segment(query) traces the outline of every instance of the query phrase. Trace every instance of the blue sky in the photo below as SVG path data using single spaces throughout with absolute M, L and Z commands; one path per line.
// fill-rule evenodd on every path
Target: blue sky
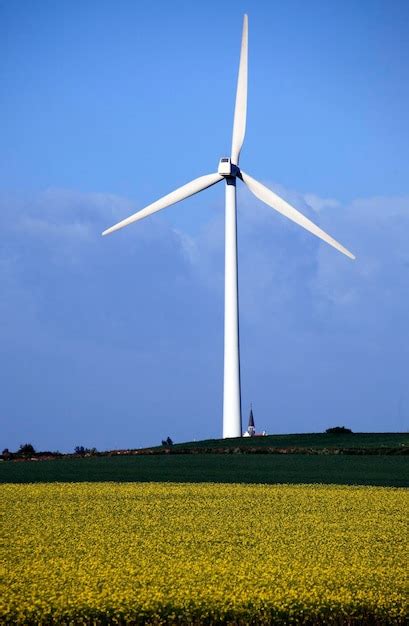
M 256 426 L 271 433 L 318 431 L 340 423 L 356 430 L 409 430 L 408 366 L 409 206 L 408 146 L 409 126 L 409 6 L 406 2 L 366 1 L 210 2 L 35 2 L 2 0 L 0 4 L 1 140 L 0 163 L 0 380 L 0 446 L 14 448 L 28 440 L 41 449 L 71 450 L 76 444 L 103 448 L 152 445 L 169 435 L 177 441 L 221 436 L 223 335 L 223 189 L 216 187 L 107 238 L 99 237 L 102 230 L 194 177 L 216 170 L 219 157 L 229 153 L 243 12 L 249 13 L 249 93 L 247 133 L 241 157 L 242 168 L 286 197 L 356 254 L 355 264 L 254 200 L 244 189 L 239 189 L 239 246 L 243 417 L 253 401 Z

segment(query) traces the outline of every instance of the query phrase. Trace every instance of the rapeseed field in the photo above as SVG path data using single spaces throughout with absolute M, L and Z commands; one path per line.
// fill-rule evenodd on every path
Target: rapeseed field
M 284 623 L 405 623 L 409 616 L 408 579 L 408 542 L 409 492 L 392 488 L 328 486 L 144 483 L 4 484 L 1 488 L 2 520 L 0 623 L 36 624 L 41 623 Z

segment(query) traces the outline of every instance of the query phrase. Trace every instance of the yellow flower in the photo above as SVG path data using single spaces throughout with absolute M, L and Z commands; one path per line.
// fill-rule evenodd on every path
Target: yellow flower
M 2 587 L 0 591 L 0 623 L 38 623 L 47 621 L 85 623 L 103 619 L 111 623 L 150 621 L 154 623 L 216 621 L 271 623 L 334 622 L 351 619 L 403 624 L 409 615 L 409 602 L 407 588 L 409 493 L 402 489 L 313 485 L 250 485 L 150 483 L 146 484 L 83 483 L 76 484 L 1 485 L 3 547 L 1 551 Z

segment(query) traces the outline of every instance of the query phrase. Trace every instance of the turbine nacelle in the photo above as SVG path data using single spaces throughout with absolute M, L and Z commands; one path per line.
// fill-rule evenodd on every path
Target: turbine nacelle
M 231 162 L 231 159 L 227 157 L 220 158 L 218 169 L 218 174 L 224 177 L 232 177 L 230 176 L 236 177 L 240 175 L 240 170 L 237 165 Z

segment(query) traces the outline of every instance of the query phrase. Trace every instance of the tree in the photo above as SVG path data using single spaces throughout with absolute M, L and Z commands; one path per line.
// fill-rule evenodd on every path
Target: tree
M 162 446 L 167 447 L 171 447 L 173 444 L 173 442 L 171 438 L 169 437 L 168 436 L 166 440 L 162 440 Z
M 91 448 L 87 448 L 83 446 L 76 446 L 74 450 L 75 454 L 82 456 L 87 455 L 92 455 L 97 453 L 97 449 L 95 447 Z
M 327 428 L 325 432 L 328 434 L 348 434 L 352 433 L 352 430 L 343 426 L 337 426 L 335 427 Z
M 18 454 L 24 456 L 32 456 L 36 454 L 36 452 L 32 444 L 28 443 L 20 445 L 17 455 Z

